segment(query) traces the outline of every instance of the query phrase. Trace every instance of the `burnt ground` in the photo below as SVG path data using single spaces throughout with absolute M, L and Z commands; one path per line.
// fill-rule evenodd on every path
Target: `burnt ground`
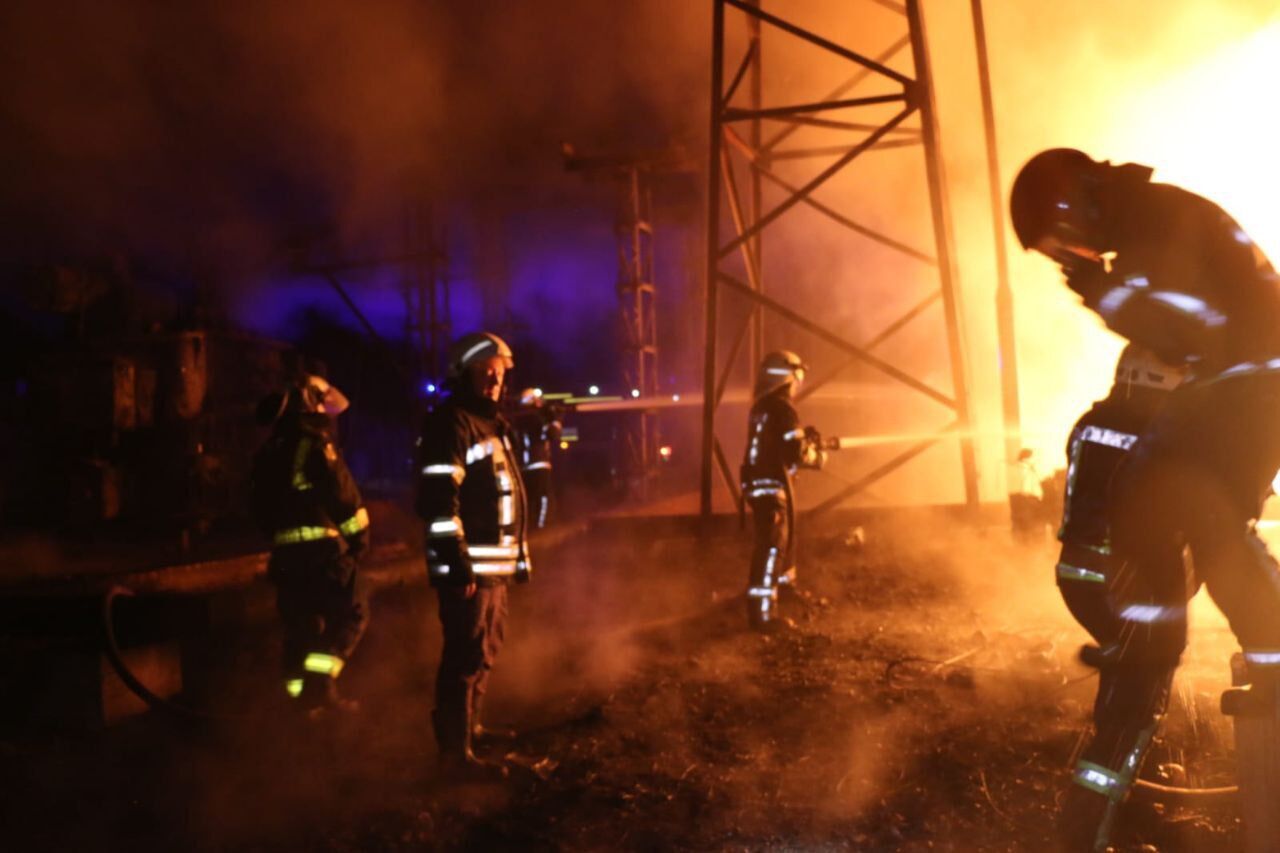
M 351 718 L 317 725 L 276 706 L 271 620 L 220 637 L 223 678 L 205 699 L 224 719 L 193 725 L 154 713 L 97 734 L 38 734 L 2 738 L 4 850 L 380 851 L 433 849 L 520 850 L 1042 850 L 1051 848 L 1055 810 L 1097 683 L 1073 657 L 1084 636 L 1068 619 L 1053 587 L 1050 543 L 1016 548 L 1003 533 L 962 532 L 925 515 L 888 527 L 809 534 L 801 556 L 801 591 L 783 604 L 791 624 L 771 636 L 746 633 L 741 596 L 747 553 L 744 541 L 667 538 L 642 531 L 581 533 L 541 550 L 534 584 L 513 589 L 509 634 L 492 683 L 487 719 L 524 732 L 507 750 L 515 772 L 505 785 L 455 787 L 437 776 L 428 721 L 439 642 L 433 595 L 420 583 L 380 591 L 373 626 L 342 680 L 363 709 Z M 1214 709 L 1225 680 L 1227 644 L 1219 622 L 1202 618 L 1163 733 L 1144 775 L 1181 784 L 1224 785 L 1232 780 L 1230 731 Z M 1224 851 L 1241 845 L 1235 803 L 1155 804 L 1142 799 L 1129 808 L 1121 850 Z M 270 590 L 256 589 L 245 610 L 269 615 Z

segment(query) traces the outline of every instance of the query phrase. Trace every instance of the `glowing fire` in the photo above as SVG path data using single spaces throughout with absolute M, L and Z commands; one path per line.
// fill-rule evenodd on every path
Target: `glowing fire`
M 1189 23 L 1160 50 L 1149 43 L 1132 65 L 1096 71 L 1078 87 L 1086 102 L 1073 101 L 1034 133 L 1035 144 L 1026 153 L 1056 145 L 1078 146 L 1097 158 L 1140 163 L 1156 168 L 1154 180 L 1176 184 L 1214 200 L 1230 213 L 1276 263 L 1280 261 L 1280 162 L 1273 151 L 1280 137 L 1280 112 L 1272 108 L 1265 93 L 1266 81 L 1280 79 L 1280 23 L 1271 23 L 1243 39 L 1206 6 L 1203 20 Z M 1108 332 L 1062 287 L 1057 273 L 1046 260 L 1020 252 L 1014 244 L 1011 260 L 1017 300 L 1024 444 L 1034 449 L 1039 465 L 1048 470 L 1061 464 L 1066 431 L 1092 400 L 1105 395 L 1122 342 Z M 1202 49 L 1216 41 L 1219 47 L 1205 54 Z
M 1280 169 L 1275 152 L 1276 139 L 1280 137 L 1280 116 L 1272 103 L 1259 99 L 1258 82 L 1280 79 L 1280 24 L 1264 28 L 1247 40 L 1224 48 L 1209 60 L 1169 76 L 1120 110 L 1130 116 L 1107 142 L 1108 151 L 1132 153 L 1132 158 L 1157 167 L 1156 179 L 1185 186 L 1220 203 L 1275 261 L 1280 255 L 1280 211 L 1276 203 L 1280 189 Z

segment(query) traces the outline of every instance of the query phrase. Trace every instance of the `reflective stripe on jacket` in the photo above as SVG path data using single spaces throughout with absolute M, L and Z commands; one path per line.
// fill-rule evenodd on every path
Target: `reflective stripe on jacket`
M 484 413 L 482 404 L 466 405 L 451 396 L 427 415 L 419 443 L 417 511 L 426 525 L 426 559 L 431 583 L 468 584 L 480 577 L 493 579 L 524 578 L 529 574 L 525 495 L 509 426 L 500 415 Z

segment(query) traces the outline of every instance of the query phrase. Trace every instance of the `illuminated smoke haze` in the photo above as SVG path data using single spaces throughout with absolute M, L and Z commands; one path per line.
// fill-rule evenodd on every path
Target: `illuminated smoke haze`
M 587 153 L 685 145 L 699 170 L 706 150 L 709 4 L 686 2 L 461 4 L 299 2 L 156 4 L 38 3 L 21 0 L 0 9 L 1 136 L 7 178 L 0 197 L 6 269 L 27 263 L 125 252 L 176 287 L 211 283 L 226 290 L 234 319 L 272 334 L 293 334 L 300 311 L 312 306 L 351 324 L 324 283 L 290 273 L 281 248 L 323 234 L 353 252 L 395 248 L 405 206 L 429 198 L 449 227 L 456 326 L 503 326 L 527 346 L 540 381 L 587 382 L 582 353 L 607 350 L 613 337 L 613 189 L 563 170 L 558 144 L 567 139 Z M 1183 0 L 1161 5 L 1093 0 L 1061 5 L 990 0 L 986 4 L 1004 187 L 1027 156 L 1048 146 L 1073 145 L 1112 161 L 1136 161 L 1223 204 L 1268 249 L 1280 239 L 1272 207 L 1277 167 L 1267 147 L 1276 130 L 1263 89 L 1276 71 L 1274 3 Z M 994 320 L 994 269 L 968 4 L 932 3 L 926 9 L 956 228 L 969 366 L 978 428 L 983 498 L 999 499 L 1006 477 L 1000 451 Z M 1073 302 L 1051 264 L 1013 248 L 1010 261 L 1016 296 L 1024 439 L 1046 471 L 1058 465 L 1068 424 L 1107 387 L 1119 342 Z M 768 285 L 854 341 L 871 336 L 931 285 L 928 269 L 795 210 L 771 233 L 765 261 Z M 699 383 L 702 176 L 693 173 L 659 189 L 660 327 L 664 383 L 692 389 Z M 917 150 L 874 152 L 817 193 L 817 199 L 925 250 L 931 250 Z M 765 99 L 772 104 L 822 97 L 849 69 L 766 29 Z M 867 54 L 879 53 L 902 27 L 894 13 L 875 4 L 787 3 L 787 15 Z M 863 413 L 813 407 L 827 433 L 919 431 L 942 425 L 945 411 L 894 392 L 880 407 L 864 405 L 858 385 L 835 386 Z M 881 353 L 939 389 L 950 387 L 936 310 L 883 346 Z M 954 499 L 954 444 L 930 451 L 895 475 L 884 498 Z M 394 274 L 352 277 L 352 290 L 385 335 L 403 333 Z M 835 364 L 835 353 L 775 322 L 765 342 L 800 349 L 820 366 Z M 797 160 L 778 169 L 794 183 L 822 166 Z M 731 15 L 728 72 L 740 57 L 742 27 Z M 731 410 L 725 430 L 733 456 L 739 430 Z M 871 463 L 840 461 L 847 478 Z M 853 371 L 848 383 L 875 382 L 875 374 Z M 910 69 L 905 52 L 889 64 Z M 831 136 L 809 131 L 813 145 Z

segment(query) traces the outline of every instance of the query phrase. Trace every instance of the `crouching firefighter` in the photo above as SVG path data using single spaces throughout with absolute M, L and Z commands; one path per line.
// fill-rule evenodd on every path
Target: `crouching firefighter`
M 817 432 L 811 427 L 803 427 L 792 400 L 805 375 L 806 368 L 799 356 L 790 351 L 780 350 L 767 354 L 761 363 L 754 391 L 754 403 L 749 413 L 747 442 L 741 477 L 744 500 L 750 505 L 754 524 L 754 541 L 747 592 L 748 619 L 750 626 L 758 630 L 767 628 L 778 619 L 778 587 L 794 583 L 796 577 L 795 554 L 795 507 L 793 477 L 799 467 L 820 468 L 826 459 Z
M 486 734 L 479 718 L 489 675 L 504 638 L 508 583 L 528 581 L 531 569 L 526 540 L 526 502 L 510 426 L 498 411 L 506 373 L 513 365 L 512 351 L 500 337 L 484 332 L 464 335 L 450 347 L 446 398 L 427 415 L 419 442 L 419 483 L 416 510 L 426 524 L 426 562 L 430 583 L 437 590 L 443 638 L 442 656 L 436 682 L 436 706 L 432 718 L 443 771 L 454 778 L 493 779 L 506 774 L 503 767 L 482 762 L 472 751 L 473 738 Z
M 369 517 L 356 484 L 333 438 L 333 419 L 348 407 L 347 399 L 320 377 L 308 376 L 287 392 L 268 395 L 258 406 L 258 421 L 273 427 L 271 435 L 255 456 L 251 478 L 253 511 L 261 527 L 273 540 L 268 576 L 277 590 L 277 608 L 283 624 L 283 665 L 286 693 L 314 717 L 328 710 L 356 710 L 356 703 L 340 698 L 336 681 L 365 631 L 369 618 L 367 591 L 357 563 L 368 544 Z
M 1069 844 L 1086 849 L 1105 849 L 1118 805 L 1125 799 L 1141 767 L 1155 727 L 1151 691 L 1178 662 L 1186 640 L 1187 576 L 1182 554 L 1189 549 L 1197 580 L 1203 581 L 1242 645 L 1257 715 L 1280 718 L 1280 570 L 1253 526 L 1280 463 L 1280 279 L 1263 253 L 1229 215 L 1212 202 L 1176 187 L 1152 182 L 1149 167 L 1098 162 L 1077 150 L 1055 149 L 1036 155 L 1021 170 L 1011 192 L 1011 217 L 1021 245 L 1059 263 L 1069 288 L 1116 333 L 1156 354 L 1164 363 L 1187 366 L 1187 375 L 1137 435 L 1111 482 L 1107 515 L 1112 556 L 1141 581 L 1139 598 L 1115 587 L 1122 652 L 1104 704 L 1131 722 L 1100 731 L 1075 775 L 1082 798 L 1067 803 L 1078 817 L 1064 822 Z
M 1127 618 L 1150 607 L 1151 593 L 1133 565 L 1117 558 L 1112 551 L 1109 517 L 1112 481 L 1135 443 L 1185 377 L 1186 367 L 1169 365 L 1138 345 L 1130 344 L 1121 354 L 1109 396 L 1095 403 L 1073 428 L 1067 445 L 1068 469 L 1060 538 L 1063 547 L 1056 568 L 1057 584 L 1070 613 L 1097 643 L 1082 649 L 1082 660 L 1100 671 L 1093 716 L 1094 734 L 1074 769 L 1073 782 L 1079 787 L 1071 792 L 1062 823 L 1075 825 L 1082 847 L 1109 841 L 1122 796 L 1112 796 L 1132 786 L 1142 757 L 1167 706 L 1175 666 L 1167 660 L 1146 660 L 1133 653 L 1144 645 L 1133 637 L 1140 624 Z M 1188 582 L 1185 588 L 1188 599 L 1195 585 Z

